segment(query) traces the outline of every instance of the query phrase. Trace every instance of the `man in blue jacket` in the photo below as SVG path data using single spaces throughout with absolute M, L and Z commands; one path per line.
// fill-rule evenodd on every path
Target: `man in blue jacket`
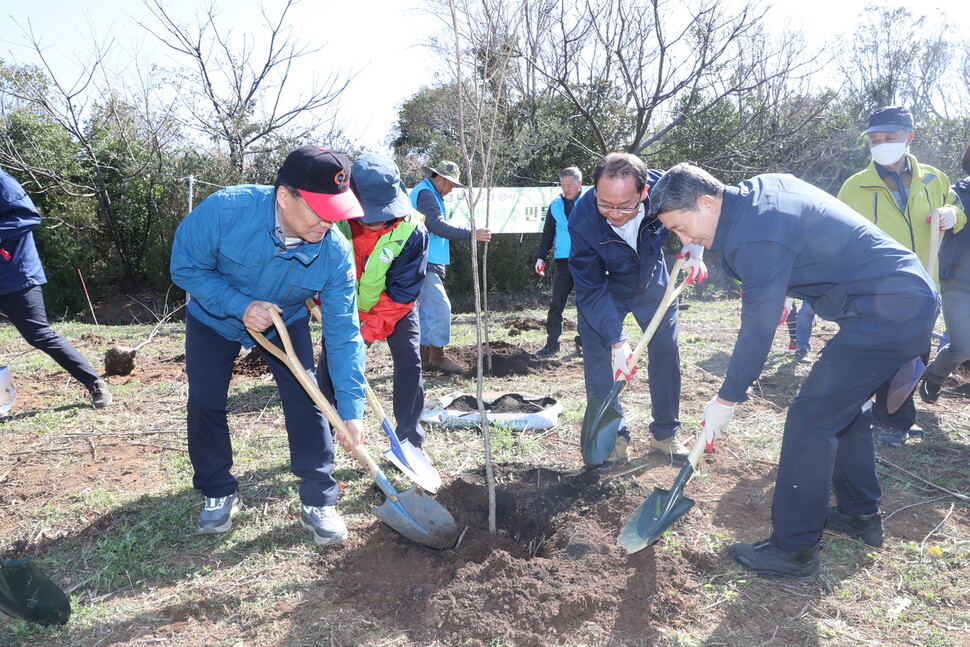
M 41 223 L 41 216 L 30 198 L 16 179 L 0 169 L 0 309 L 29 344 L 45 352 L 87 389 L 96 408 L 102 408 L 112 403 L 112 396 L 104 382 L 89 362 L 66 340 L 49 327 L 41 286 L 47 281 L 32 233 Z
M 633 351 L 622 326 L 625 317 L 632 312 L 641 330 L 646 328 L 662 300 L 669 278 L 662 250 L 668 231 L 659 223 L 645 218 L 650 186 L 662 175 L 662 171 L 648 169 L 641 159 L 631 154 L 611 153 L 599 161 L 593 173 L 593 190 L 586 192 L 577 203 L 569 220 L 568 230 L 571 240 L 569 263 L 575 285 L 580 335 L 584 353 L 584 377 L 587 391 L 604 400 L 616 379 L 630 379 L 637 369 L 628 363 Z M 650 451 L 669 456 L 674 462 L 683 462 L 688 453 L 674 435 L 681 424 L 678 417 L 681 379 L 677 338 L 677 302 L 666 313 L 648 347 L 648 377 L 652 412 Z M 597 470 L 606 472 L 628 461 L 629 430 L 623 422 L 613 452 Z M 702 281 L 707 275 L 700 246 L 682 250 L 689 255 L 690 280 Z M 622 409 L 618 400 L 615 405 L 622 417 Z
M 582 189 L 582 172 L 576 167 L 568 167 L 559 174 L 559 180 L 562 192 L 550 205 L 545 218 L 542 236 L 537 251 L 535 270 L 540 277 L 545 277 L 546 259 L 553 247 L 556 264 L 553 278 L 552 295 L 546 322 L 547 340 L 545 346 L 535 353 L 540 357 L 549 357 L 559 352 L 563 321 L 563 314 L 568 298 L 574 287 L 571 273 L 569 269 L 570 239 L 568 229 L 568 220 Z M 581 339 L 576 337 L 577 351 L 581 353 Z
M 189 381 L 187 421 L 189 454 L 194 468 L 193 484 L 206 498 L 198 522 L 199 533 L 218 533 L 230 530 L 233 516 L 242 506 L 236 478 L 231 474 L 232 454 L 227 418 L 227 395 L 233 364 L 241 346 L 248 348 L 255 344 L 247 329 L 261 332 L 273 327 L 268 307 L 280 313 L 303 367 L 313 372 L 313 353 L 305 301 L 319 292 L 327 354 L 339 413 L 346 424 L 351 437 L 337 436 L 344 448 L 358 445 L 362 439 L 364 345 L 360 335 L 350 246 L 343 236 L 331 230 L 333 222 L 362 216 L 361 208 L 349 187 L 351 163 L 345 154 L 307 145 L 290 153 L 279 170 L 275 187 L 252 185 L 229 187 L 208 197 L 183 220 L 176 233 L 171 260 L 172 279 L 190 295 L 186 318 L 186 370 Z M 293 473 L 301 479 L 299 492 L 302 505 L 301 524 L 310 531 L 319 546 L 347 538 L 347 527 L 334 508 L 340 490 L 332 474 L 335 453 L 329 424 L 288 368 L 273 356 L 265 357 L 276 381 L 284 411 Z
M 681 163 L 668 171 L 651 192 L 651 213 L 684 242 L 697 243 L 722 254 L 725 270 L 744 285 L 740 330 L 723 386 L 704 409 L 702 422 L 711 443 L 732 418 L 735 405 L 747 399 L 746 391 L 762 371 L 786 296 L 804 299 L 821 318 L 838 323 L 840 331 L 827 343 L 789 408 L 783 437 L 772 510 L 774 530 L 768 539 L 752 544 L 732 544 L 729 556 L 754 573 L 812 581 L 820 572 L 818 549 L 823 528 L 849 535 L 877 548 L 883 544 L 883 528 L 879 512 L 880 486 L 876 471 L 871 410 L 862 406 L 904 363 L 923 352 L 940 304 L 933 283 L 915 255 L 837 199 L 790 175 L 764 174 L 729 188 L 699 168 Z M 829 486 L 835 489 L 837 506 L 828 508 Z

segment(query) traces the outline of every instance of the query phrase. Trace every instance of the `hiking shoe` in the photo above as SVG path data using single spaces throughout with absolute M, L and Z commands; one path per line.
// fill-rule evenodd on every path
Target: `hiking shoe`
M 880 444 L 881 444 L 893 447 L 901 447 L 905 442 L 908 435 L 906 431 L 891 427 L 887 427 L 878 432 L 877 439 Z
M 577 355 L 581 357 L 583 354 L 583 347 L 580 335 L 578 335 L 574 337 L 574 342 Z
M 942 384 L 937 384 L 924 377 L 919 387 L 919 393 L 920 397 L 924 403 L 935 404 L 938 402 L 940 394 L 942 388 Z
M 606 460 L 595 467 L 595 471 L 604 474 L 609 473 L 618 466 L 625 464 L 629 461 L 628 450 L 629 440 L 624 436 L 618 436 L 614 447 Z
M 832 532 L 843 534 L 855 539 L 860 540 L 872 547 L 881 548 L 884 541 L 883 526 L 881 516 L 878 512 L 865 515 L 851 516 L 841 513 L 835 505 L 828 509 L 824 528 Z
M 545 346 L 541 349 L 535 353 L 537 357 L 544 358 L 549 357 L 556 354 L 560 352 L 560 345 L 557 343 L 553 343 L 547 342 Z
M 794 355 L 794 361 L 797 363 L 810 364 L 814 362 L 809 356 L 809 351 L 805 349 L 796 349 Z
M 734 544 L 728 547 L 728 555 L 744 568 L 761 576 L 770 577 L 787 577 L 806 583 L 814 581 L 820 574 L 820 563 L 818 547 L 797 553 L 792 553 L 775 546 L 770 539 L 752 544 Z
M 302 505 L 301 527 L 311 531 L 316 544 L 322 546 L 342 541 L 348 537 L 348 530 L 346 524 L 337 512 L 334 506 L 322 506 L 318 507 Z
M 669 457 L 672 463 L 679 465 L 683 464 L 687 459 L 689 452 L 683 444 L 676 438 L 676 434 L 662 440 L 651 437 L 650 444 L 650 452 L 663 455 Z
M 204 497 L 204 508 L 200 514 L 197 527 L 199 534 L 214 534 L 226 532 L 231 529 L 233 516 L 243 507 L 240 496 L 236 492 L 224 497 Z
M 85 387 L 91 395 L 93 406 L 98 409 L 103 408 L 111 404 L 113 400 L 113 396 L 108 389 L 107 384 L 100 378 Z

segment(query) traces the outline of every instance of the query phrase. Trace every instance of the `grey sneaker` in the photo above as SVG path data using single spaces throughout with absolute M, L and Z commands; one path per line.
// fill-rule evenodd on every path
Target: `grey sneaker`
M 334 506 L 324 506 L 318 507 L 302 505 L 301 525 L 312 532 L 316 544 L 322 546 L 342 541 L 348 537 L 348 530 L 346 524 L 337 512 Z
M 103 408 L 111 404 L 113 400 L 113 396 L 108 389 L 107 385 L 103 380 L 99 378 L 94 383 L 85 386 L 92 398 L 93 406 L 98 409 Z
M 231 529 L 233 516 L 243 508 L 240 496 L 236 492 L 225 497 L 205 497 L 203 510 L 200 514 L 197 527 L 200 534 L 214 534 L 226 532 Z

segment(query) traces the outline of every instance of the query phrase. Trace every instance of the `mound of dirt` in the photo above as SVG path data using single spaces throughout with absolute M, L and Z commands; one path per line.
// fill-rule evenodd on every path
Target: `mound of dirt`
M 253 347 L 246 353 L 236 359 L 233 369 L 233 374 L 257 377 L 270 372 L 269 368 L 262 353 L 258 347 Z
M 561 366 L 561 361 L 539 358 L 532 353 L 518 346 L 502 341 L 491 341 L 490 345 L 491 353 L 491 372 L 489 368 L 487 355 L 483 357 L 485 375 L 492 377 L 507 377 L 513 375 L 526 375 Z M 472 376 L 476 374 L 477 354 L 477 346 L 448 347 L 448 352 L 453 355 L 458 362 L 469 368 L 464 375 Z
M 364 544 L 332 566 L 327 565 L 329 593 L 357 610 L 383 617 L 392 617 L 404 624 L 412 640 L 420 644 L 487 645 L 500 638 L 506 644 L 537 647 L 558 644 L 562 638 L 593 625 L 604 629 L 615 639 L 632 644 L 647 644 L 652 634 L 647 615 L 655 621 L 678 614 L 678 599 L 686 599 L 698 585 L 690 576 L 689 563 L 679 560 L 656 560 L 653 547 L 629 556 L 612 540 L 632 505 L 614 483 L 601 480 L 593 473 L 568 474 L 544 468 L 499 466 L 501 477 L 496 493 L 498 534 L 487 533 L 488 494 L 482 471 L 461 475 L 436 494 L 434 498 L 453 514 L 463 535 L 454 550 L 433 551 L 404 539 L 386 527 L 376 525 Z

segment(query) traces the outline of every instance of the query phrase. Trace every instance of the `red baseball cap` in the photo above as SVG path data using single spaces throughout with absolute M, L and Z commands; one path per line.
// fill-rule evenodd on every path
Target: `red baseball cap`
M 313 146 L 305 146 L 291 152 L 280 167 L 276 181 L 277 185 L 285 184 L 296 189 L 309 206 L 322 220 L 337 221 L 362 217 L 363 211 L 358 200 L 350 189 L 351 163 L 346 153 Z

